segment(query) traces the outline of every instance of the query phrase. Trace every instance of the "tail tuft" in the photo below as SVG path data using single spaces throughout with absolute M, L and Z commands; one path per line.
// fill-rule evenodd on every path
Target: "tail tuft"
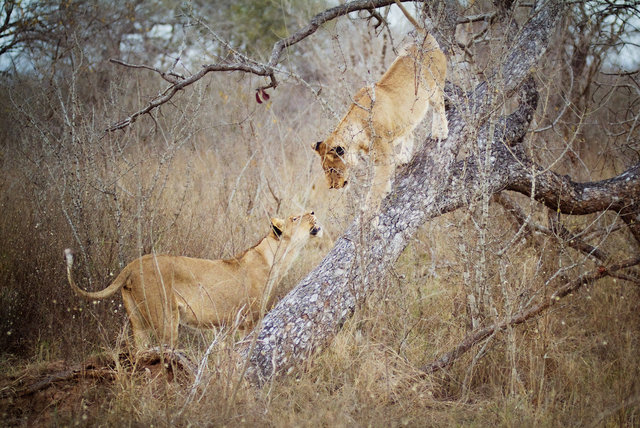
M 68 248 L 64 250 L 64 255 L 67 265 L 68 268 L 71 268 L 73 264 L 73 251 L 70 249 Z

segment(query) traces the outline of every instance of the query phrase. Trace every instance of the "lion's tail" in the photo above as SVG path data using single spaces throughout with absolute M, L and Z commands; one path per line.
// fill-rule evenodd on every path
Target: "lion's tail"
M 100 291 L 94 292 L 89 292 L 82 289 L 76 284 L 73 278 L 72 271 L 73 262 L 74 258 L 71 249 L 65 249 L 64 252 L 67 268 L 67 276 L 70 285 L 76 294 L 90 300 L 100 300 L 111 296 L 121 289 L 124 285 L 128 276 L 122 273 L 106 288 Z

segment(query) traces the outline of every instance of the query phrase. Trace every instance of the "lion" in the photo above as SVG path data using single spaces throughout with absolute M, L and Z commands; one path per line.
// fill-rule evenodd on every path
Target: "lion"
M 446 57 L 434 37 L 417 27 L 424 37 L 421 43 L 412 43 L 405 47 L 376 84 L 360 89 L 353 98 L 353 103 L 335 129 L 325 140 L 316 143 L 311 146 L 319 154 L 329 188 L 339 189 L 347 185 L 349 170 L 359 166 L 363 155 L 373 162 L 373 178 L 371 184 L 370 198 L 379 201 L 391 190 L 391 180 L 397 165 L 409 162 L 413 149 L 413 131 L 426 115 L 430 106 L 433 113 L 430 137 L 441 140 L 448 138 L 448 123 L 445 115 L 444 96 L 443 92 L 447 65 Z
M 68 280 L 72 288 L 78 295 L 91 300 L 100 300 L 111 296 L 121 289 L 125 307 L 130 321 L 136 347 L 142 349 L 148 346 L 150 337 L 172 347 L 177 344 L 179 324 L 199 329 L 238 324 L 241 329 L 249 329 L 259 317 L 262 310 L 273 304 L 274 288 L 285 274 L 310 238 L 322 236 L 322 230 L 312 211 L 298 216 L 292 216 L 285 220 L 272 217 L 270 231 L 260 242 L 232 259 L 212 260 L 170 255 L 145 255 L 129 263 L 109 286 L 102 291 L 88 292 L 77 286 L 72 276 L 73 256 L 70 249 L 65 250 Z

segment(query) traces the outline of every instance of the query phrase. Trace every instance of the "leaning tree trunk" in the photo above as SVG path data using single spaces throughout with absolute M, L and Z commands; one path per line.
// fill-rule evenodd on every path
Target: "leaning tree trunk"
M 532 16 L 519 32 L 502 65 L 468 97 L 454 90 L 447 91 L 452 107 L 448 112 L 450 134 L 447 140 L 439 142 L 429 140 L 421 147 L 411 163 L 398 174 L 393 190 L 383 202 L 381 211 L 373 222 L 356 220 L 317 267 L 265 316 L 253 346 L 247 346 L 240 350 L 247 362 L 246 376 L 252 383 L 261 384 L 275 376 L 293 370 L 312 354 L 326 347 L 353 312 L 374 290 L 384 286 L 386 273 L 402 252 L 417 229 L 430 219 L 469 204 L 482 180 L 484 188 L 490 195 L 508 189 L 528 194 L 535 188 L 535 198 L 568 213 L 585 213 L 609 209 L 620 210 L 639 203 L 632 200 L 640 194 L 640 164 L 616 178 L 586 185 L 574 183 L 565 177 L 543 170 L 528 160 L 519 146 L 528 128 L 537 104 L 537 91 L 530 73 L 545 52 L 551 37 L 563 14 L 565 4 L 563 0 L 555 0 L 532 12 Z M 519 93 L 520 107 L 509 116 L 490 122 L 489 117 L 499 101 L 507 99 Z M 469 158 L 463 163 L 456 163 L 455 156 L 462 144 L 477 144 L 484 157 Z M 490 170 L 490 174 L 483 173 L 481 179 L 479 167 Z

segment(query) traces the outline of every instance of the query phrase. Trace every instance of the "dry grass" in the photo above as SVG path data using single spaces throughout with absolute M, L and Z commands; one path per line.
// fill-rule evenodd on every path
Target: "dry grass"
M 153 120 L 143 119 L 130 131 L 102 137 L 103 118 L 120 119 L 156 91 L 153 81 L 132 82 L 132 74 L 111 77 L 112 99 L 99 106 L 86 100 L 92 76 L 78 72 L 76 83 L 65 81 L 41 91 L 25 86 L 24 97 L 11 103 L 22 129 L 7 133 L 1 154 L 0 201 L 4 215 L 0 227 L 0 347 L 3 351 L 0 417 L 8 425 L 160 426 L 219 425 L 322 426 L 585 426 L 637 426 L 640 422 L 640 315 L 637 310 L 638 286 L 611 278 L 582 289 L 527 324 L 495 334 L 445 372 L 424 377 L 419 368 L 455 346 L 471 329 L 473 316 L 482 325 L 515 314 L 528 299 L 535 303 L 563 283 L 562 275 L 545 284 L 556 271 L 572 278 L 595 265 L 554 236 L 524 235 L 506 253 L 499 252 L 518 233 L 518 223 L 493 202 L 485 213 L 480 203 L 430 222 L 416 236 L 374 296 L 349 320 L 328 349 L 309 359 L 308 366 L 259 390 L 238 382 L 232 349 L 238 337 L 223 331 L 206 362 L 208 382 L 192 399 L 189 378 L 169 379 L 162 373 L 116 365 L 114 380 L 76 379 L 12 401 L 8 392 L 19 379 L 57 370 L 60 364 L 84 361 L 97 354 L 109 361 L 127 346 L 127 327 L 119 297 L 95 304 L 79 301 L 67 287 L 61 250 L 71 245 L 80 253 L 80 281 L 95 290 L 106 286 L 124 263 L 148 251 L 212 258 L 230 257 L 254 243 L 267 231 L 269 217 L 313 209 L 327 230 L 326 240 L 308 250 L 283 282 L 281 295 L 318 263 L 359 206 L 347 192 L 328 192 L 310 144 L 326 136 L 335 119 L 294 78 L 282 84 L 265 106 L 252 101 L 256 79 L 234 75 L 213 76 L 183 95 Z M 324 101 L 340 114 L 354 88 L 362 86 L 362 76 L 375 76 L 383 68 L 374 45 L 357 57 L 342 56 L 360 43 L 357 37 L 342 38 L 339 28 L 331 28 L 335 63 L 314 51 L 308 69 L 322 71 Z M 623 228 L 589 238 L 616 259 L 635 251 Z M 201 361 L 215 333 L 181 331 L 181 344 L 193 361 Z M 590 167 L 584 179 L 597 179 L 620 171 L 602 164 L 602 156 L 591 158 L 591 150 L 576 148 L 581 162 Z M 573 229 L 605 230 L 616 221 L 614 215 L 562 220 Z M 511 195 L 543 225 L 548 212 L 526 199 Z M 560 146 L 557 135 L 550 134 L 540 160 L 550 162 Z M 469 295 L 483 298 L 479 316 L 471 313 Z M 593 141 L 604 136 L 588 126 L 584 131 Z M 560 164 L 558 169 L 574 173 L 571 160 Z M 72 126 L 64 123 L 73 113 L 80 119 Z

